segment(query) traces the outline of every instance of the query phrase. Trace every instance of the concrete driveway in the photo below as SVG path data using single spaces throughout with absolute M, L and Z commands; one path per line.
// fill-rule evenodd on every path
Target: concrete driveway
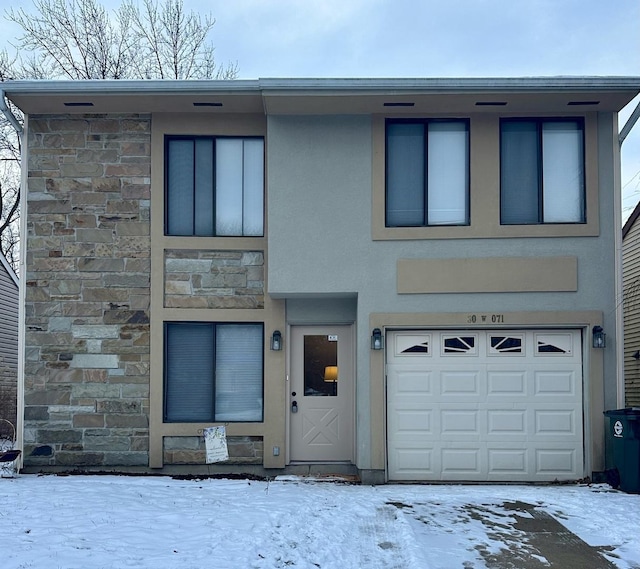
M 472 503 L 460 505 L 461 520 L 466 516 L 484 526 L 487 538 L 495 544 L 490 548 L 481 538 L 475 547 L 486 567 L 494 569 L 541 569 L 545 568 L 570 569 L 614 569 L 618 567 L 604 556 L 605 552 L 611 555 L 614 546 L 591 546 L 570 531 L 558 520 L 536 505 L 516 500 L 494 504 Z M 430 524 L 438 518 L 437 509 L 433 511 L 433 504 L 429 504 L 429 515 L 425 518 L 420 506 L 394 502 L 388 504 L 403 510 L 404 515 L 426 524 Z M 482 566 L 470 561 L 465 561 L 462 566 L 466 569 Z M 460 524 L 453 531 L 465 533 L 464 525 Z

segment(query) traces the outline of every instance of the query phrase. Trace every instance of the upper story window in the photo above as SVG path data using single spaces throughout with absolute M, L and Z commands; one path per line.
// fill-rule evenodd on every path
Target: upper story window
M 437 225 L 469 225 L 469 122 L 465 120 L 388 120 L 386 126 L 386 227 L 417 227 Z
M 262 236 L 264 232 L 264 142 L 262 138 L 234 137 L 180 137 L 166 138 L 166 175 L 165 234 L 179 236 Z
M 582 119 L 502 119 L 501 124 L 501 224 L 585 223 L 584 123 Z

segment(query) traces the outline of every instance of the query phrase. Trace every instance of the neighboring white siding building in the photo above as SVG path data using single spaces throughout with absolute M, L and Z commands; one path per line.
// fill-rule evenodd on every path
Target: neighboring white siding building
M 627 220 L 622 230 L 624 306 L 624 367 L 625 389 L 625 405 L 629 407 L 640 407 L 640 224 L 637 220 L 640 216 L 640 202 Z
M 1 252 L 0 255 L 0 418 L 9 420 L 15 424 L 17 417 L 16 416 L 18 355 L 18 309 L 19 305 L 18 286 L 18 280 L 13 270 Z

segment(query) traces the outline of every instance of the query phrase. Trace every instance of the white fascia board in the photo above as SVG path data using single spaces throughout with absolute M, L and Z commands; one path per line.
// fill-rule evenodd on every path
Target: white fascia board
M 612 76 L 607 77 L 601 76 L 557 76 L 559 77 L 451 78 L 352 79 L 324 79 L 320 78 L 282 79 L 259 79 L 262 90 L 303 90 L 316 91 L 320 90 L 369 91 L 435 91 L 486 92 L 571 91 L 597 92 L 606 91 L 631 90 L 640 91 L 640 77 Z
M 482 78 L 364 78 L 360 79 L 308 78 L 265 78 L 254 80 L 46 80 L 8 81 L 2 84 L 7 96 L 33 94 L 88 94 L 141 94 L 159 94 L 252 93 L 268 90 L 289 91 L 373 91 L 384 92 L 439 91 L 479 92 L 572 91 L 596 92 L 601 91 L 633 90 L 640 91 L 640 77 L 598 76 L 594 77 L 560 76 L 554 77 Z
M 257 81 L 236 80 L 68 80 L 64 81 L 56 80 L 30 80 L 26 81 L 7 81 L 2 85 L 7 96 L 42 94 L 55 95 L 71 94 L 76 95 L 106 95 L 185 94 L 258 92 L 260 89 Z

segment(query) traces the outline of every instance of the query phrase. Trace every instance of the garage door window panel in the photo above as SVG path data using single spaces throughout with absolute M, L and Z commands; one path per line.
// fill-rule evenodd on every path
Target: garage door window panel
M 409 335 L 397 334 L 395 337 L 395 354 L 401 356 L 427 356 L 431 354 L 431 335 Z
M 442 351 L 443 355 L 466 355 L 473 356 L 477 355 L 477 336 L 466 335 L 464 336 L 450 336 L 442 335 Z
M 525 349 L 523 336 L 519 335 L 518 336 L 508 335 L 489 335 L 489 355 L 525 355 Z
M 572 337 L 568 334 L 536 334 L 535 338 L 536 342 L 536 354 L 548 356 L 550 355 L 563 356 L 563 355 L 570 356 L 572 355 Z

